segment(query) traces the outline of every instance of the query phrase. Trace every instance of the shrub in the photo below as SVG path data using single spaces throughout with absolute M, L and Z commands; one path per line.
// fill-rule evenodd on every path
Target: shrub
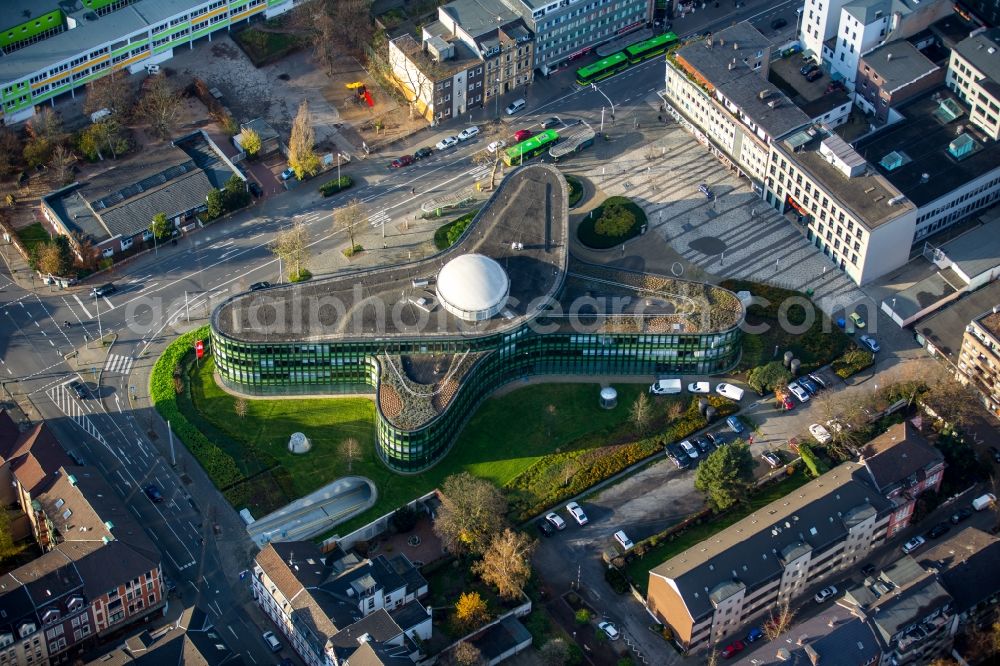
M 808 443 L 803 442 L 799 444 L 798 452 L 803 462 L 806 466 L 812 476 L 816 478 L 827 471 L 827 467 L 816 455 Z
M 301 268 L 297 273 L 293 273 L 289 274 L 289 282 L 294 283 L 302 282 L 307 280 L 311 278 L 312 276 L 311 272 L 305 268 Z
M 577 229 L 578 237 L 583 244 L 594 249 L 608 249 L 640 234 L 646 222 L 646 216 L 642 209 L 630 199 L 621 196 L 607 198 L 602 205 L 583 219 Z
M 792 378 L 791 372 L 779 361 L 773 361 L 764 365 L 758 366 L 750 370 L 747 375 L 747 382 L 749 386 L 759 394 L 762 395 L 769 393 L 779 387 L 787 384 Z
M 872 352 L 855 347 L 847 351 L 840 357 L 834 360 L 831 365 L 831 369 L 841 378 L 846 379 L 855 374 L 871 366 L 874 362 L 874 355 Z
M 174 434 L 184 443 L 219 489 L 224 489 L 243 480 L 244 476 L 231 456 L 207 438 L 184 417 L 177 404 L 177 394 L 175 390 L 174 369 L 179 366 L 183 368 L 185 358 L 192 353 L 194 342 L 199 339 L 208 340 L 210 335 L 209 326 L 204 326 L 179 337 L 166 349 L 154 365 L 150 381 L 150 397 L 156 409 L 163 419 L 169 421 Z
M 634 226 L 636 222 L 636 216 L 621 203 L 606 203 L 602 208 L 601 212 L 595 224 L 595 232 L 601 235 L 619 238 L 626 236 Z
M 583 625 L 587 624 L 591 620 L 591 616 L 590 612 L 586 609 L 580 609 L 576 611 L 574 618 L 577 624 Z
M 435 245 L 438 250 L 444 250 L 456 243 L 471 223 L 479 209 L 476 209 L 440 227 L 435 231 L 434 238 Z
M 333 195 L 352 186 L 354 181 L 347 175 L 339 177 L 341 178 L 329 181 L 319 186 L 319 191 L 325 198 Z
M 350 258 L 364 250 L 363 246 L 359 245 L 355 245 L 351 247 L 346 248 L 342 251 L 345 257 Z
M 624 575 L 618 568 L 612 567 L 607 567 L 604 572 L 605 580 L 616 594 L 622 595 L 628 592 L 628 582 Z
M 570 175 L 565 175 L 568 184 L 570 189 L 568 196 L 568 204 L 571 208 L 576 206 L 582 198 L 584 193 L 582 182 L 576 176 Z
M 399 508 L 395 511 L 390 519 L 391 524 L 396 531 L 400 533 L 406 533 L 411 531 L 416 525 L 420 515 L 413 509 L 408 506 L 404 506 Z

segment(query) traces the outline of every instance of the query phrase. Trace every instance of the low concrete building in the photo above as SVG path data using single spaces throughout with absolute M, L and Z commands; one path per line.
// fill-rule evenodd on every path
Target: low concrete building
M 876 48 L 861 56 L 854 88 L 856 102 L 861 109 L 873 115 L 876 123 L 881 125 L 889 120 L 890 109 L 937 87 L 945 80 L 945 70 L 934 63 L 908 41 L 900 40 Z
M 905 421 L 891 427 L 884 433 L 865 444 L 861 451 L 860 461 L 864 466 L 872 484 L 880 494 L 892 503 L 893 507 L 887 529 L 887 538 L 891 538 L 900 530 L 909 525 L 917 499 L 924 491 L 938 492 L 942 481 L 945 464 L 944 458 L 939 450 L 928 442 L 913 425 Z
M 427 594 L 427 583 L 409 560 L 402 554 L 389 558 L 383 555 L 363 560 L 337 547 L 330 553 L 323 554 L 314 542 L 269 543 L 255 558 L 252 592 L 259 605 L 277 626 L 289 644 L 308 666 L 345 666 L 356 663 L 413 663 L 422 655 L 418 642 L 431 639 L 431 614 L 417 599 Z M 375 656 L 383 661 L 371 661 Z
M 688 652 L 696 652 L 735 637 L 734 633 L 778 604 L 798 599 L 810 586 L 853 566 L 885 540 L 892 505 L 865 482 L 866 470 L 856 463 L 847 462 L 649 571 L 647 609 L 672 630 L 679 645 Z

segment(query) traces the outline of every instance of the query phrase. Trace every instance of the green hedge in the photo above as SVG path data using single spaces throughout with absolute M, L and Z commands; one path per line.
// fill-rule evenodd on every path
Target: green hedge
M 807 442 L 803 442 L 798 445 L 798 452 L 803 462 L 811 475 L 815 478 L 828 471 L 827 467 L 816 455 L 812 450 L 811 446 Z
M 478 208 L 450 222 L 443 225 L 436 230 L 434 236 L 435 247 L 439 250 L 445 250 L 456 242 L 466 230 L 477 213 Z
M 224 489 L 245 479 L 233 458 L 212 442 L 185 418 L 178 407 L 174 376 L 174 369 L 183 367 L 186 357 L 193 353 L 193 346 L 196 340 L 209 340 L 211 329 L 207 325 L 179 337 L 169 345 L 154 365 L 150 381 L 150 393 L 153 404 L 163 419 L 169 421 L 173 431 L 196 458 L 219 489 Z
M 841 378 L 846 379 L 855 374 L 871 366 L 874 362 L 874 354 L 870 351 L 854 347 L 846 351 L 843 355 L 836 359 L 831 364 L 831 369 Z
M 585 246 L 595 249 L 609 249 L 639 235 L 646 224 L 647 218 L 642 209 L 630 199 L 626 197 L 616 196 L 607 198 L 600 206 L 585 217 L 578 226 L 577 233 L 579 239 Z M 598 231 L 603 227 L 615 227 L 617 223 L 627 218 L 628 215 L 634 220 L 627 230 L 617 235 L 604 235 Z
M 352 186 L 354 181 L 347 175 L 339 177 L 341 178 L 329 181 L 319 186 L 319 191 L 325 198 L 333 195 Z

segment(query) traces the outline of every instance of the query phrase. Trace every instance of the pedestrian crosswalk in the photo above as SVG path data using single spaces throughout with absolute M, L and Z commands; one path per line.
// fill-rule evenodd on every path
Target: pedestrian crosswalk
M 384 210 L 375 213 L 368 217 L 368 221 L 371 226 L 377 228 L 389 223 L 391 221 L 386 212 Z
M 46 394 L 59 409 L 63 413 L 82 429 L 101 443 L 107 443 L 89 417 L 80 401 L 64 382 L 46 390 Z
M 110 354 L 105 364 L 104 368 L 105 372 L 112 373 L 118 373 L 125 376 L 129 374 L 134 360 L 131 356 L 127 356 L 115 354 Z

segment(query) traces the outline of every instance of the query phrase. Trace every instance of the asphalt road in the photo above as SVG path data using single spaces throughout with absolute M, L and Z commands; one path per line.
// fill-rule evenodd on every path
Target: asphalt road
M 89 285 L 63 290 L 39 284 L 18 284 L 5 269 L 0 275 L 0 377 L 4 399 L 14 398 L 31 420 L 47 419 L 65 446 L 84 463 L 98 466 L 113 484 L 163 551 L 165 573 L 176 581 L 184 603 L 199 601 L 211 610 L 216 626 L 231 634 L 252 663 L 270 663 L 273 657 L 261 642 L 260 633 L 267 625 L 257 611 L 240 576 L 256 552 L 235 512 L 216 491 L 179 442 L 172 447 L 165 426 L 148 406 L 148 373 L 156 357 L 175 335 L 205 321 L 212 304 L 258 280 L 278 281 L 278 263 L 267 247 L 276 232 L 296 218 L 308 226 L 314 258 L 337 251 L 345 236 L 331 229 L 331 202 L 320 197 L 311 182 L 262 201 L 234 217 L 132 261 L 112 274 L 119 291 L 102 299 L 91 296 Z M 487 143 L 479 139 L 442 152 L 405 169 L 388 171 L 385 166 L 397 153 L 356 160 L 348 172 L 359 185 L 352 193 L 374 211 L 358 240 L 367 247 L 380 247 L 384 229 L 418 211 L 421 201 L 469 188 L 484 171 L 469 159 Z M 614 105 L 616 122 L 630 122 L 649 109 L 647 97 L 662 88 L 663 64 L 656 58 L 601 83 L 599 91 L 577 88 L 569 68 L 533 87 L 527 110 L 506 121 L 510 129 L 533 128 L 553 114 L 567 121 L 580 117 L 597 128 L 604 108 Z M 786 16 L 794 30 L 794 3 L 762 1 L 734 10 L 729 6 L 708 9 L 674 21 L 674 30 L 682 34 L 716 29 L 747 17 L 776 40 L 768 26 L 775 16 Z M 103 335 L 116 337 L 107 357 L 80 369 L 65 357 Z M 433 135 L 398 147 L 400 155 L 458 132 L 464 125 L 454 123 Z M 570 545 L 575 560 L 591 562 L 592 534 Z M 591 532 L 603 538 L 614 522 L 597 507 Z M 65 385 L 74 378 L 85 382 L 91 398 L 79 401 Z M 166 501 L 154 505 L 141 490 L 154 483 L 162 492 Z M 408 242 L 386 231 L 385 245 Z M 481 110 L 472 120 L 477 121 L 490 110 Z

